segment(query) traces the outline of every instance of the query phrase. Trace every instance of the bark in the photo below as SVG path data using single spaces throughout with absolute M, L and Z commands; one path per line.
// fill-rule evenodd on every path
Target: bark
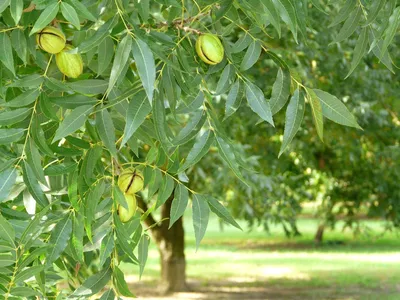
M 325 226 L 324 224 L 320 224 L 318 227 L 317 232 L 316 232 L 314 240 L 316 244 L 320 245 L 322 243 L 323 239 L 323 237 Z
M 150 231 L 157 245 L 160 255 L 161 277 L 161 282 L 160 291 L 164 294 L 189 290 L 186 280 L 186 263 L 184 249 L 185 249 L 184 238 L 183 218 L 178 219 L 170 229 L 168 229 L 169 223 L 171 204 L 172 206 L 173 194 L 161 208 L 161 222 L 157 224 L 151 214 L 144 221 L 146 225 L 151 228 Z M 147 209 L 147 204 L 140 198 L 138 200 L 138 204 L 145 212 Z

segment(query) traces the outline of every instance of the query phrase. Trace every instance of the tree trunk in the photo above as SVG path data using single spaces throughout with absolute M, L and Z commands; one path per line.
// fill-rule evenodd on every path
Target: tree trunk
M 324 224 L 320 224 L 318 227 L 317 232 L 316 232 L 314 240 L 316 244 L 320 245 L 322 243 L 323 239 L 323 237 L 325 226 Z
M 168 228 L 169 220 L 164 221 L 160 227 L 159 236 L 156 240 L 160 255 L 161 277 L 161 288 L 164 293 L 168 293 L 180 291 L 187 291 L 188 287 L 186 283 L 186 264 L 184 250 L 185 246 L 184 241 L 184 236 L 183 219 L 181 216 L 169 230 Z M 161 214 L 161 219 L 170 218 L 170 213 L 173 197 L 170 197 L 162 207 Z
M 164 294 L 189 290 L 186 281 L 186 263 L 184 251 L 185 248 L 184 237 L 183 218 L 178 219 L 170 229 L 168 229 L 169 224 L 170 212 L 173 198 L 173 194 L 161 208 L 161 224 L 155 225 L 156 223 L 151 215 L 145 220 L 146 225 L 150 227 L 151 225 L 151 233 L 157 245 L 160 255 L 161 279 L 161 292 Z M 138 203 L 143 210 L 147 207 L 142 198 Z

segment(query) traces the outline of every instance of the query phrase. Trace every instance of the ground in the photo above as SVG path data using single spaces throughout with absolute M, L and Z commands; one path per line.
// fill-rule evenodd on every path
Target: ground
M 138 279 L 137 268 L 127 264 L 123 265 L 131 290 L 141 299 L 286 299 L 359 299 L 400 300 L 400 235 L 394 231 L 381 236 L 384 223 L 377 221 L 363 221 L 362 225 L 371 228 L 363 234 L 354 237 L 351 231 L 342 231 L 340 223 L 335 230 L 327 230 L 325 237 L 325 243 L 321 246 L 314 246 L 313 237 L 318 224 L 317 220 L 306 218 L 299 220 L 299 227 L 303 236 L 287 239 L 279 226 L 272 226 L 269 235 L 260 228 L 241 231 L 226 225 L 222 232 L 217 219 L 211 218 L 208 230 L 199 250 L 195 253 L 193 228 L 189 217 L 185 223 L 187 247 L 188 281 L 192 290 L 190 293 L 180 293 L 165 297 L 160 296 L 157 289 L 157 282 L 159 275 L 158 252 L 153 245 L 149 254 L 149 260 L 141 280 Z M 245 223 L 241 223 L 243 228 L 247 228 Z

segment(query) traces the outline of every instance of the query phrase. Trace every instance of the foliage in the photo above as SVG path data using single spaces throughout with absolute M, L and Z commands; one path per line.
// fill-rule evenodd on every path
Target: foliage
M 316 138 L 317 132 L 313 128 L 311 112 L 306 110 L 302 124 L 288 151 L 277 160 L 275 156 L 279 153 L 284 135 L 284 116 L 275 116 L 276 131 L 262 124 L 255 128 L 253 124 L 258 121 L 250 116 L 242 104 L 238 113 L 224 121 L 230 136 L 234 136 L 236 147 L 252 152 L 252 156 L 246 158 L 245 164 L 260 171 L 251 175 L 249 180 L 257 183 L 254 188 L 240 185 L 235 178 L 226 176 L 229 172 L 227 166 L 222 165 L 217 169 L 209 166 L 217 157 L 217 153 L 208 156 L 189 174 L 195 189 L 199 188 L 206 189 L 218 195 L 225 195 L 225 202 L 232 210 L 235 216 L 245 218 L 252 226 L 261 223 L 267 228 L 273 223 L 281 223 L 288 235 L 299 234 L 295 222 L 296 217 L 301 210 L 300 203 L 312 201 L 320 205 L 318 214 L 322 221 L 334 226 L 338 217 L 345 217 L 347 226 L 356 226 L 360 215 L 366 213 L 371 217 L 378 217 L 390 221 L 389 226 L 398 226 L 399 218 L 398 207 L 395 203 L 398 198 L 398 190 L 395 186 L 399 179 L 399 173 L 397 168 L 400 148 L 398 143 L 399 125 L 398 113 L 400 107 L 395 95 L 400 91 L 399 75 L 388 72 L 385 66 L 379 65 L 379 59 L 371 52 L 362 59 L 363 66 L 355 69 L 351 76 L 344 81 L 344 77 L 352 61 L 351 50 L 357 42 L 357 37 L 351 38 L 344 44 L 325 47 L 336 36 L 336 29 L 332 28 L 310 35 L 307 44 L 287 39 L 282 39 L 273 43 L 274 49 L 279 49 L 288 57 L 291 68 L 296 70 L 309 85 L 315 85 L 334 94 L 339 95 L 359 121 L 363 131 L 356 131 L 329 123 L 325 127 L 325 144 L 320 143 Z M 261 60 L 253 72 L 254 79 L 258 85 L 268 88 L 266 83 L 274 80 L 276 73 L 271 71 L 271 63 L 267 60 Z M 310 11 L 311 27 L 327 27 L 331 21 L 330 17 L 315 11 Z M 397 49 L 393 49 L 393 56 L 398 58 L 400 53 Z M 224 111 L 224 102 L 221 100 L 220 111 Z
M 197 248 L 206 231 L 210 210 L 229 223 L 238 226 L 218 200 L 189 188 L 185 171 L 196 165 L 211 149 L 248 188 L 256 189 L 262 178 L 253 179 L 243 147 L 237 147 L 220 110 L 220 99 L 225 98 L 225 117 L 240 115 L 270 132 L 285 105 L 290 99 L 285 120 L 282 154 L 298 130 L 306 107 L 305 117 L 313 119 L 318 137 L 324 138 L 324 117 L 343 125 L 359 128 L 356 119 L 338 98 L 321 90 L 320 86 L 307 79 L 301 66 L 294 68 L 289 60 L 294 53 L 274 48 L 268 41 L 292 40 L 302 45 L 307 43 L 316 30 L 309 15 L 311 11 L 332 16 L 332 27 L 344 23 L 333 42 L 343 42 L 357 30 L 362 30 L 355 48 L 349 75 L 361 61 L 368 48 L 389 70 L 394 71 L 389 49 L 398 28 L 399 8 L 394 1 L 347 1 L 343 6 L 333 5 L 325 11 L 321 1 L 272 0 L 268 1 L 189 1 L 161 0 L 154 1 L 42 0 L 0 0 L 0 107 L 0 149 L 1 153 L 0 180 L 0 248 L 1 288 L 6 298 L 31 297 L 86 298 L 99 292 L 111 281 L 110 289 L 103 294 L 102 299 L 132 295 L 118 266 L 122 260 L 139 265 L 141 275 L 147 259 L 148 237 L 140 222 L 158 208 L 174 193 L 171 212 L 170 225 L 182 216 L 191 199 L 194 230 Z M 35 35 L 49 24 L 61 28 L 73 49 L 68 51 L 83 55 L 84 73 L 76 79 L 66 78 L 58 71 L 54 57 L 36 47 Z M 126 224 L 122 224 L 116 212 L 120 194 L 116 182 L 120 170 L 134 165 L 143 171 L 146 190 L 143 196 L 151 208 Z M 225 57 L 221 63 L 211 67 L 205 64 L 197 57 L 194 47 L 197 35 L 206 32 L 216 33 L 224 45 Z M 271 91 L 262 89 L 263 73 L 258 70 L 259 62 L 277 70 L 277 77 Z M 67 277 L 71 292 L 65 289 L 58 290 L 56 283 Z M 284 205 L 285 209 L 294 209 L 298 204 L 296 199 Z M 284 34 L 287 27 L 293 35 Z

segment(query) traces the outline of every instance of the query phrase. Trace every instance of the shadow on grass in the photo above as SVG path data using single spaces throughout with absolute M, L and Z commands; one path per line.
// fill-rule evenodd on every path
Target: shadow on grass
M 252 240 L 238 242 L 236 241 L 223 241 L 217 242 L 213 241 L 207 244 L 207 240 L 203 241 L 202 247 L 208 248 L 224 246 L 231 247 L 241 250 L 270 251 L 291 252 L 295 251 L 330 252 L 362 253 L 389 252 L 399 252 L 400 247 L 398 242 L 394 242 L 391 240 L 366 241 L 354 240 L 327 240 L 320 244 L 316 244 L 313 240 L 297 240 L 278 241 Z
M 390 300 L 398 300 L 400 293 L 400 287 L 396 290 L 383 287 L 373 288 L 362 286 L 351 286 L 345 289 L 333 285 L 319 286 L 313 287 L 303 280 L 286 280 L 284 285 L 281 280 L 263 281 L 255 281 L 243 282 L 243 278 L 232 278 L 216 282 L 197 281 L 189 281 L 191 292 L 177 293 L 165 296 L 157 293 L 157 281 L 143 281 L 130 284 L 130 288 L 135 292 L 139 299 L 161 299 L 165 300 L 180 299 L 210 299 L 217 300 L 221 299 L 262 300 L 270 299 L 274 300 L 281 299 L 294 300 L 313 299 L 318 300 L 322 299 L 331 300 L 348 300 L 352 299 L 359 300 L 379 299 Z

